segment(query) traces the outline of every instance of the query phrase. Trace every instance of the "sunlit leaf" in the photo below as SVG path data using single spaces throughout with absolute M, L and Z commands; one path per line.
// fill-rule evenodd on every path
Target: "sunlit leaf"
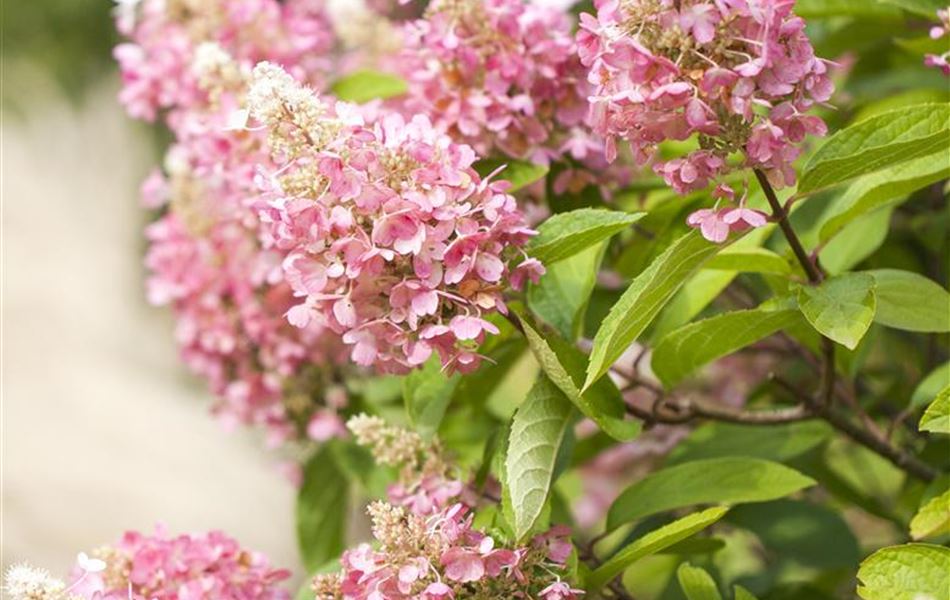
M 656 471 L 629 487 L 615 500 L 608 512 L 608 530 L 640 518 L 678 508 L 700 504 L 734 504 L 765 501 L 777 499 L 814 484 L 814 480 L 784 465 L 760 459 L 733 457 L 726 457 L 693 461 Z
M 919 430 L 939 433 L 950 434 L 950 384 L 941 390 L 922 416 L 919 426 Z
M 947 138 L 950 133 L 950 104 L 926 104 L 896 110 L 876 116 L 846 128 L 833 135 L 812 157 L 803 171 L 799 185 L 799 193 L 811 193 L 896 164 L 932 154 L 945 148 Z
M 869 328 L 875 314 L 874 276 L 863 273 L 849 273 L 826 280 L 820 286 L 805 286 L 801 288 L 798 299 L 801 312 L 816 330 L 831 339 L 853 350 Z
M 514 514 L 515 531 L 517 538 L 521 539 L 531 532 L 544 507 L 553 481 L 556 463 L 562 443 L 574 419 L 575 410 L 572 404 L 556 386 L 542 374 L 530 391 L 527 398 L 514 415 L 508 445 L 506 461 L 508 488 Z
M 538 235 L 529 242 L 527 250 L 529 254 L 546 264 L 551 264 L 571 256 L 612 236 L 628 227 L 643 217 L 645 213 L 630 213 L 590 208 L 583 208 L 569 212 L 556 214 L 542 223 L 538 228 Z
M 950 586 L 950 548 L 933 545 L 916 543 L 889 547 L 879 550 L 862 562 L 857 576 L 859 581 L 857 592 L 863 600 L 946 600 Z
M 680 238 L 662 254 L 633 281 L 603 321 L 594 339 L 584 388 L 589 388 L 608 371 L 611 366 L 639 336 L 687 279 L 709 259 L 722 248 L 709 242 L 695 231 Z

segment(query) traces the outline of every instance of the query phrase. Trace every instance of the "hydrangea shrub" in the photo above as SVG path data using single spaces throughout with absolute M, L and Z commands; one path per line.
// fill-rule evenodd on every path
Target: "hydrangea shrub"
M 593 2 L 501 0 L 376 1 L 343 9 L 321 0 L 143 0 L 118 3 L 120 102 L 132 117 L 156 123 L 172 134 L 164 161 L 142 185 L 142 201 L 155 217 L 145 232 L 148 300 L 171 308 L 183 362 L 210 385 L 216 415 L 228 424 L 259 427 L 300 489 L 296 510 L 305 582 L 296 597 L 321 600 L 847 598 L 947 598 L 950 297 L 947 289 L 950 98 L 947 91 L 948 9 L 930 0 L 597 0 Z M 22 566 L 8 572 L 5 589 L 12 598 L 287 598 L 286 574 L 221 534 L 171 537 L 161 529 L 153 535 L 128 534 L 114 546 L 82 558 L 68 582 Z

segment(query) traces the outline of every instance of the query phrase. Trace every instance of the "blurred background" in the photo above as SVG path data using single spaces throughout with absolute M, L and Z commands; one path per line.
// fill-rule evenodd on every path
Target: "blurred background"
M 160 155 L 161 133 L 128 119 L 114 98 L 119 85 L 110 53 L 115 41 L 109 0 L 12 1 L 3 3 L 2 140 L 2 566 L 25 560 L 59 574 L 67 572 L 79 550 L 89 550 L 117 539 L 125 529 L 149 530 L 160 520 L 177 532 L 223 528 L 247 547 L 267 553 L 274 563 L 298 570 L 292 526 L 294 489 L 278 471 L 275 457 L 261 451 L 261 441 L 245 430 L 228 433 L 207 415 L 212 396 L 178 362 L 169 311 L 149 307 L 145 300 L 142 231 L 148 215 L 138 204 L 138 185 Z

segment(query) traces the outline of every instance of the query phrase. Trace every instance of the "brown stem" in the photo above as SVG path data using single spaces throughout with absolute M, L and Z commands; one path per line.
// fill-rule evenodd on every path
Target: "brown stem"
M 766 175 L 760 169 L 755 169 L 754 172 L 765 194 L 773 213 L 773 217 L 783 232 L 798 261 L 802 266 L 811 283 L 815 284 L 819 283 L 824 279 L 824 275 L 808 255 L 790 224 L 787 211 L 779 200 Z
M 775 378 L 776 382 L 795 396 L 810 406 L 816 416 L 820 417 L 854 441 L 882 456 L 899 468 L 921 480 L 928 482 L 932 481 L 939 475 L 938 471 L 897 446 L 890 443 L 887 439 L 877 436 L 871 432 L 856 425 L 848 418 L 828 405 L 816 405 L 811 395 L 795 386 L 782 378 Z

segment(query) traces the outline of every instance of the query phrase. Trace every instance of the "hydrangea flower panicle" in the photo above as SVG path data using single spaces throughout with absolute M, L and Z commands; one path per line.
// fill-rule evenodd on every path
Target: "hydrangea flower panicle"
M 506 311 L 502 293 L 511 282 L 511 266 L 524 255 L 519 250 L 532 235 L 505 182 L 482 178 L 471 168 L 477 156 L 469 146 L 458 144 L 433 128 L 423 115 L 407 121 L 398 113 L 387 113 L 370 124 L 353 104 L 326 104 L 275 64 L 257 65 L 247 102 L 253 117 L 268 128 L 271 153 L 281 166 L 271 174 L 259 207 L 268 245 L 287 252 L 282 266 L 287 282 L 302 301 L 287 312 L 288 321 L 301 328 L 315 322 L 336 331 L 351 348 L 352 361 L 388 372 L 405 372 L 437 353 L 446 369 L 467 372 L 477 367 L 481 359 L 476 349 L 487 334 L 499 333 L 496 326 L 484 318 L 488 313 Z M 540 272 L 536 265 L 527 274 Z
M 734 156 L 742 156 L 741 168 L 761 169 L 777 188 L 796 184 L 794 164 L 806 134 L 825 135 L 828 129 L 820 118 L 806 114 L 809 109 L 830 99 L 833 89 L 826 62 L 816 57 L 804 30 L 804 21 L 792 13 L 794 0 L 775 0 L 724 2 L 717 0 L 601 0 L 595 16 L 582 14 L 578 41 L 580 56 L 595 90 L 590 99 L 593 130 L 607 139 L 608 157 L 616 156 L 616 139 L 627 140 L 636 159 L 644 164 L 654 159 L 659 144 L 667 140 L 684 141 L 696 136 L 698 148 L 684 155 L 654 164 L 654 170 L 681 195 L 703 189 L 736 168 Z M 691 214 L 690 225 L 700 227 L 708 239 L 722 242 L 732 226 L 751 227 L 764 222 L 750 212 L 731 213 L 729 223 L 717 210 Z
M 497 150 L 510 157 L 525 158 L 544 164 L 564 153 L 564 147 L 575 137 L 589 137 L 583 130 L 589 90 L 571 33 L 572 23 L 566 11 L 516 0 L 435 0 L 429 3 L 424 18 L 408 23 L 405 28 L 405 46 L 398 66 L 410 85 L 405 107 L 409 113 L 426 113 L 436 126 L 448 132 L 453 138 L 472 145 L 480 155 L 487 156 Z

